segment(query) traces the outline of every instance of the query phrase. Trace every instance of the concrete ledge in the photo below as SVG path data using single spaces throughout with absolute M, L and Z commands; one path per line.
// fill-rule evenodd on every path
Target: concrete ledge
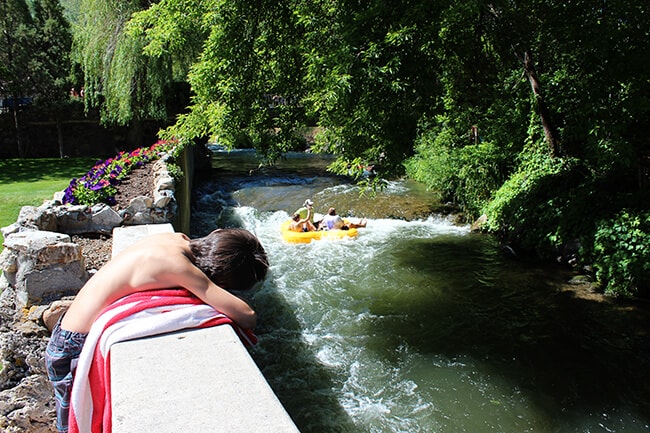
M 171 223 L 164 223 L 162 224 L 154 224 L 116 227 L 113 231 L 112 242 L 112 256 L 114 257 L 125 248 L 137 241 L 143 238 L 154 234 L 163 233 L 170 233 L 175 231 Z
M 218 326 L 211 328 L 175 333 L 117 344 L 113 347 L 111 356 L 113 433 L 156 433 L 199 432 L 284 433 L 299 432 L 230 326 Z
M 226 325 L 209 328 L 189 330 L 118 343 L 111 347 L 112 424 L 114 433 L 175 433 L 179 432 L 210 433 L 217 431 L 232 433 L 300 433 L 232 328 Z M 113 256 L 133 242 L 151 234 L 174 230 L 170 224 L 117 227 L 113 233 Z

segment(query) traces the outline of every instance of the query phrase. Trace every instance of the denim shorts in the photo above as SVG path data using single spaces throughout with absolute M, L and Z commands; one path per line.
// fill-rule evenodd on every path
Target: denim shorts
M 70 398 L 74 375 L 80 354 L 87 335 L 88 334 L 68 331 L 60 328 L 60 325 L 63 315 L 54 327 L 46 350 L 45 359 L 49 379 L 53 386 L 56 403 L 57 429 L 61 432 L 68 432 L 68 418 L 70 402 Z

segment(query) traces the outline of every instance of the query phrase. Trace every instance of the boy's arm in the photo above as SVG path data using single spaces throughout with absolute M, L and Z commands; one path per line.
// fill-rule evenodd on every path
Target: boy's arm
M 187 289 L 204 302 L 229 317 L 241 327 L 245 329 L 253 329 L 256 325 L 257 318 L 255 312 L 245 301 L 226 290 L 213 283 L 203 272 L 188 261 L 185 268 L 179 272 L 173 272 L 169 277 L 175 279 L 174 284 Z

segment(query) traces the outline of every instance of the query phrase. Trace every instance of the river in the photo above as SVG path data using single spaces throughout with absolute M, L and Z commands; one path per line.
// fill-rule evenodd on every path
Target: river
M 191 235 L 200 237 L 216 227 L 241 226 L 255 233 L 262 241 L 272 265 L 265 283 L 247 297 L 259 314 L 258 343 L 250 352 L 301 432 L 650 432 L 650 319 L 648 305 L 606 300 L 573 278 L 569 270 L 526 263 L 501 250 L 492 237 L 470 232 L 470 228 L 434 214 L 438 204 L 420 185 L 402 181 L 389 182 L 377 196 L 363 195 L 346 179 L 326 173 L 327 158 L 293 152 L 274 169 L 259 169 L 252 151 L 215 151 L 212 172 L 195 180 Z M 314 200 L 317 213 L 335 205 L 339 214 L 370 219 L 356 239 L 293 244 L 283 242 L 278 227 L 307 198 Z

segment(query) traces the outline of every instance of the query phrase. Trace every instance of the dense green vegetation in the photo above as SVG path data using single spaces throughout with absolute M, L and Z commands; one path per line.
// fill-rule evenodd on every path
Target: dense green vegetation
M 56 120 L 59 126 L 61 110 L 68 102 L 69 76 L 71 71 L 70 54 L 72 39 L 69 22 L 64 18 L 63 9 L 58 0 L 33 0 L 28 3 L 23 0 L 0 0 L 0 98 L 14 101 L 18 101 L 26 97 L 32 98 L 43 114 Z M 22 124 L 18 103 L 12 103 L 10 109 L 15 129 L 15 138 L 19 156 L 24 157 L 28 143 L 23 143 L 20 131 Z
M 253 146 L 270 164 L 288 150 L 305 147 L 300 132 L 304 126 L 319 126 L 313 150 L 337 155 L 332 171 L 359 174 L 359 182 L 380 186 L 382 178 L 407 175 L 425 183 L 445 201 L 457 202 L 471 221 L 486 214 L 485 230 L 498 234 L 518 255 L 527 255 L 591 266 L 608 293 L 627 295 L 647 294 L 650 265 L 650 146 L 646 131 L 650 125 L 650 58 L 645 55 L 650 38 L 650 4 L 639 0 L 405 1 L 368 1 L 166 0 L 155 2 L 112 0 L 61 0 L 73 32 L 72 62 L 85 87 L 87 108 L 99 108 L 104 122 L 135 123 L 144 118 L 166 118 L 176 90 L 188 85 L 192 96 L 186 111 L 160 136 L 186 143 L 209 137 L 229 146 Z M 363 179 L 360 167 L 373 162 L 378 177 Z M 23 11 L 26 0 L 2 0 Z

